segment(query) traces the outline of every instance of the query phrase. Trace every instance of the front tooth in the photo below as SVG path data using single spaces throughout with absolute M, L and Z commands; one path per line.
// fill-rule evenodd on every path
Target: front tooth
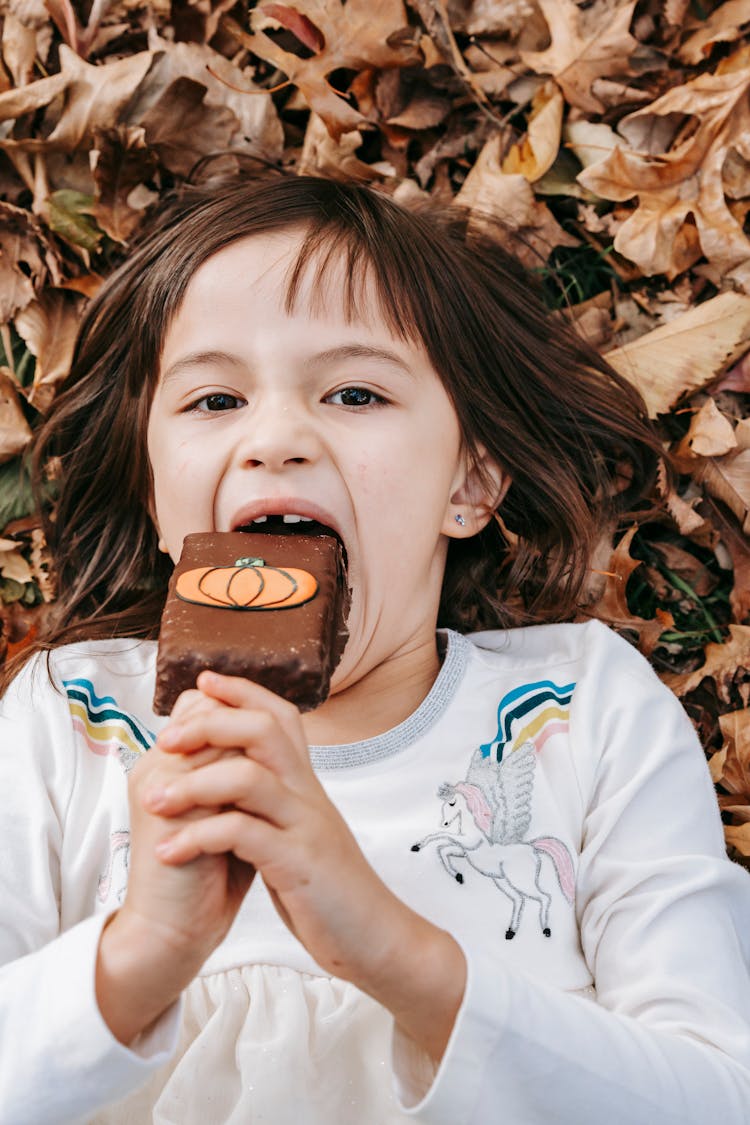
M 265 515 L 260 517 L 255 518 L 252 522 L 255 524 L 262 523 L 266 522 L 267 518 Z
M 294 514 L 285 514 L 283 517 L 283 523 L 298 523 L 302 518 L 301 516 Z
M 300 516 L 299 519 L 303 522 L 313 522 L 312 517 L 308 517 Z

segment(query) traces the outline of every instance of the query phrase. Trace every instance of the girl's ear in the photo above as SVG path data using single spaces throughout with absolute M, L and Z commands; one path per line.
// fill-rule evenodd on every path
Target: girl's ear
M 478 450 L 478 459 L 467 457 L 462 470 L 457 475 L 444 520 L 443 533 L 452 538 L 469 538 L 482 530 L 492 518 L 496 509 L 505 496 L 511 483 L 510 475 L 490 457 L 481 445 Z

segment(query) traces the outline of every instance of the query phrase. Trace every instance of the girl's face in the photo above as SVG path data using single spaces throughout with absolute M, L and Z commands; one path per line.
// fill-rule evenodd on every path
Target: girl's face
M 467 535 L 477 530 L 471 510 L 459 502 L 465 463 L 457 418 L 446 391 L 421 347 L 395 338 L 381 320 L 373 293 L 366 321 L 347 322 L 335 267 L 327 273 L 324 307 L 313 314 L 310 303 L 315 269 L 307 269 L 293 315 L 284 311 L 285 273 L 301 240 L 296 232 L 283 232 L 268 236 L 255 236 L 229 246 L 204 263 L 191 280 L 183 302 L 167 334 L 148 429 L 148 452 L 154 480 L 153 508 L 163 545 L 176 562 L 186 533 L 246 528 L 259 518 L 285 515 L 311 517 L 336 530 L 344 541 L 353 596 L 349 622 L 350 640 L 334 681 L 334 691 L 414 643 L 433 636 L 449 536 Z M 273 523 L 269 518 L 255 527 L 259 532 Z M 460 512 L 466 522 L 462 527 L 454 518 Z

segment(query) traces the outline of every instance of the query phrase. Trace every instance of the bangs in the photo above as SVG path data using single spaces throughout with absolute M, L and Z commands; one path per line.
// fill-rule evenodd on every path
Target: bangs
M 370 324 L 373 318 L 372 300 L 374 296 L 380 318 L 395 338 L 425 347 L 427 334 L 422 311 L 413 298 L 415 280 L 391 241 L 383 237 L 372 237 L 352 223 L 344 225 L 338 220 L 325 220 L 309 223 L 288 273 L 284 311 L 291 315 L 299 308 L 302 298 L 301 292 L 304 282 L 312 276 L 306 300 L 307 310 L 313 315 L 325 313 L 336 306 L 341 310 L 347 323 Z M 404 236 L 404 243 L 412 241 Z

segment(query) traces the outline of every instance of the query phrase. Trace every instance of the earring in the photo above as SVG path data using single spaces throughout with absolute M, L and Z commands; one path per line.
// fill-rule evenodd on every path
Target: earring
M 461 526 L 465 526 L 465 519 L 460 513 L 455 516 L 455 522 Z

